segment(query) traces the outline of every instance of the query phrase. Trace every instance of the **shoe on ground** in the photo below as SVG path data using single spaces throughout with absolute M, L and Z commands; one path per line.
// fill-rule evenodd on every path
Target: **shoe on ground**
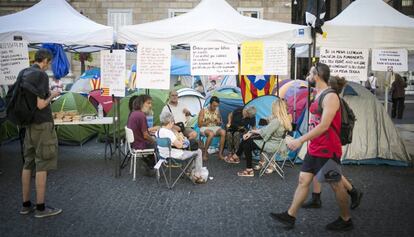
M 341 218 L 343 217 L 338 217 L 338 219 L 331 223 L 326 226 L 327 231 L 328 230 L 335 231 L 348 231 L 352 229 L 353 229 L 353 223 L 351 219 L 347 220 L 349 221 L 345 221 Z
M 350 207 L 352 210 L 356 208 L 360 205 L 361 200 L 363 196 L 363 192 L 360 191 L 356 189 L 355 190 L 349 193 L 349 194 L 351 198 L 351 205 Z
M 44 210 L 42 211 L 36 210 L 35 213 L 34 217 L 37 218 L 41 218 L 53 216 L 60 214 L 62 211 L 62 209 L 55 208 L 46 206 Z
M 317 194 L 312 193 L 312 195 L 311 199 L 310 199 L 304 203 L 303 202 L 302 208 L 307 208 L 305 209 L 312 208 L 321 208 L 322 206 L 320 197 L 320 193 L 318 197 Z
M 31 213 L 35 211 L 36 209 L 34 205 L 29 206 L 31 207 L 22 207 L 19 213 L 22 215 L 26 215 Z
M 294 227 L 296 219 L 295 217 L 289 215 L 287 211 L 286 212 L 278 213 L 270 213 L 270 216 L 275 220 L 283 224 L 286 229 L 291 229 Z

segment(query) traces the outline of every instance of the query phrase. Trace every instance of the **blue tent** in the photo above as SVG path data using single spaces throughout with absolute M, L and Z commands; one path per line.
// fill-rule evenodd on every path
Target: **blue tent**
M 236 108 L 243 107 L 244 105 L 241 94 L 240 88 L 237 87 L 225 86 L 217 89 L 211 93 L 207 94 L 205 101 L 204 107 L 207 107 L 209 105 L 211 97 L 213 96 L 217 96 L 220 100 L 220 105 L 219 107 L 221 115 L 223 120 L 223 124 L 227 124 L 227 117 L 229 113 L 234 111 Z
M 272 107 L 272 103 L 278 99 L 278 97 L 273 95 L 264 95 L 266 96 L 262 96 L 255 98 L 247 103 L 246 106 L 254 106 L 256 109 L 256 124 L 258 127 L 259 120 L 262 118 L 266 118 L 270 116 L 271 115 Z
M 188 61 L 175 57 L 171 57 L 171 63 L 170 74 L 174 76 L 180 76 L 191 75 L 190 67 L 190 63 Z M 132 67 L 132 72 L 136 72 L 136 64 L 133 64 Z

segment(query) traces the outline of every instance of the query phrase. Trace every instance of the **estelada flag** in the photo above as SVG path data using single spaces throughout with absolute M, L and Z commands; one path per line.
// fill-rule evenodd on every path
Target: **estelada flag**
M 94 76 L 92 76 L 94 77 L 90 79 L 90 83 L 92 90 L 96 90 L 101 88 L 101 79 L 96 75 Z
M 273 75 L 240 75 L 239 78 L 240 86 L 243 100 L 245 104 L 249 102 L 251 100 L 257 97 L 265 95 L 271 94 L 274 86 L 276 82 L 277 76 Z

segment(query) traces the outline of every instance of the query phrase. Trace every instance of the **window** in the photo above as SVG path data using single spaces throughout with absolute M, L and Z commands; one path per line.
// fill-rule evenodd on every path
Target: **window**
M 414 2 L 413 0 L 402 0 L 402 7 L 408 7 L 413 6 L 413 2 Z
M 119 26 L 127 25 L 131 25 L 133 20 L 132 19 L 132 10 L 130 9 L 108 9 L 108 26 L 112 26 L 116 32 L 121 27 Z
M 259 19 L 263 19 L 263 8 L 237 8 L 237 11 L 244 16 L 246 16 Z
M 190 9 L 168 9 L 168 17 L 171 18 L 181 15 L 190 11 Z

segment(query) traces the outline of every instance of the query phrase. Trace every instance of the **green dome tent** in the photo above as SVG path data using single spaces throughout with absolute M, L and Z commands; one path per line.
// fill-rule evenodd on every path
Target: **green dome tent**
M 152 98 L 152 109 L 154 113 L 154 125 L 160 125 L 159 116 L 162 110 L 166 103 L 168 96 L 168 91 L 164 90 L 149 90 L 149 94 Z M 124 134 L 124 128 L 127 124 L 128 118 L 130 112 L 128 107 L 130 98 L 133 96 L 138 95 L 145 94 L 145 90 L 143 88 L 137 92 L 133 92 L 120 100 L 120 133 L 122 137 Z M 113 117 L 115 113 L 113 106 L 112 109 L 108 112 L 107 117 Z M 104 135 L 104 131 L 102 127 L 100 130 L 100 139 Z M 110 125 L 109 130 L 112 134 L 113 130 L 113 125 Z
M 16 126 L 11 122 L 8 120 L 6 120 L 0 124 L 0 144 L 13 140 L 18 138 L 18 130 Z
M 57 127 L 57 132 L 59 143 L 64 144 L 75 145 L 82 144 L 91 138 L 96 135 L 99 130 L 99 125 L 61 125 Z M 97 112 L 93 105 L 84 97 L 80 94 L 69 92 L 59 97 L 56 101 L 52 103 L 52 112 L 71 111 L 77 111 L 79 115 L 94 114 L 94 116 Z

